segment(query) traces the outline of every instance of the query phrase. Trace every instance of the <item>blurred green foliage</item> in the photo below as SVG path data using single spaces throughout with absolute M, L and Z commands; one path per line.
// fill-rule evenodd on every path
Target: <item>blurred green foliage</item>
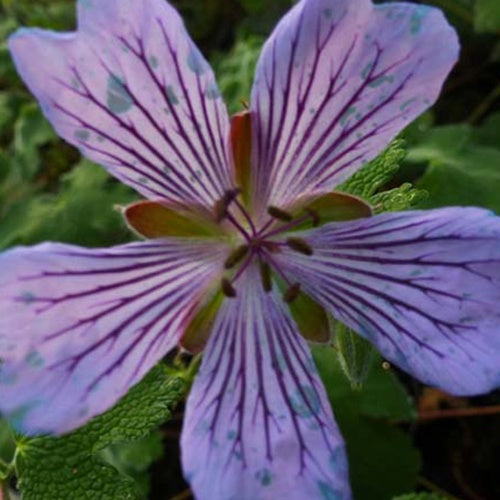
M 348 180 L 343 189 L 371 200 L 379 211 L 461 204 L 485 206 L 500 213 L 500 117 L 499 110 L 500 39 L 500 0 L 427 0 L 442 8 L 459 31 L 462 44 L 461 59 L 445 86 L 440 102 L 404 133 L 405 143 L 396 141 L 383 156 L 366 167 L 372 176 L 369 184 L 365 172 Z M 107 246 L 132 239 L 112 206 L 129 203 L 138 196 L 108 176 L 101 168 L 81 159 L 77 151 L 57 138 L 16 73 L 7 49 L 6 36 L 22 25 L 70 31 L 75 26 L 74 0 L 0 0 L 0 249 L 19 244 L 31 244 L 48 239 L 90 246 Z M 87 498 L 77 492 L 104 483 L 112 484 L 105 498 L 146 497 L 148 489 L 147 468 L 164 452 L 156 432 L 148 432 L 169 416 L 167 411 L 159 412 L 145 425 L 146 418 L 131 435 L 123 429 L 124 421 L 108 420 L 120 410 L 114 409 L 79 431 L 61 440 L 18 441 L 20 482 L 26 498 L 61 498 Z M 386 499 L 414 488 L 420 459 L 407 434 L 393 423 L 399 420 L 411 421 L 415 417 L 413 405 L 393 373 L 382 370 L 380 360 L 375 360 L 362 389 L 354 392 L 332 352 L 315 351 L 315 359 L 324 378 L 340 426 L 347 442 L 354 491 L 358 499 Z M 250 100 L 253 72 L 263 41 L 279 18 L 294 3 L 290 0 L 171 0 L 181 11 L 192 35 L 213 64 L 230 112 L 242 110 L 242 100 Z M 9 428 L 0 419 L 0 479 L 16 447 Z M 439 496 L 409 494 L 397 500 L 437 500 Z M 134 425 L 134 412 L 126 410 L 127 425 Z M 158 388 L 150 378 L 142 384 Z M 161 400 L 161 391 L 150 401 Z M 98 433 L 89 439 L 89 428 Z M 135 442 L 120 445 L 123 440 Z M 138 392 L 131 392 L 128 401 Z
M 382 367 L 381 359 L 377 357 L 365 379 L 361 390 L 353 389 L 349 381 L 343 375 L 343 370 L 334 350 L 315 347 L 313 351 L 313 355 L 329 395 L 337 422 L 346 441 L 353 492 L 355 498 L 359 500 L 386 500 L 397 494 L 411 490 L 414 486 L 419 467 L 419 455 L 408 436 L 391 422 L 398 420 L 412 421 L 416 415 L 411 401 L 402 385 L 393 374 Z
M 492 114 L 477 128 L 465 123 L 432 127 L 413 139 L 408 152 L 407 161 L 411 163 L 423 163 L 428 165 L 422 176 L 418 179 L 417 186 L 428 191 L 430 195 L 425 202 L 426 208 L 455 205 L 480 205 L 500 213 L 500 114 Z
M 85 426 L 61 438 L 47 437 L 30 437 L 16 436 L 16 452 L 12 462 L 25 500 L 47 499 L 80 499 L 97 498 L 105 500 L 118 499 L 123 500 L 144 497 L 148 489 L 145 471 L 152 461 L 159 456 L 161 448 L 157 433 L 150 434 L 151 430 L 169 418 L 171 410 L 185 394 L 186 384 L 184 378 L 168 375 L 162 366 L 157 366 L 114 407 Z M 134 456 L 131 465 L 131 452 Z

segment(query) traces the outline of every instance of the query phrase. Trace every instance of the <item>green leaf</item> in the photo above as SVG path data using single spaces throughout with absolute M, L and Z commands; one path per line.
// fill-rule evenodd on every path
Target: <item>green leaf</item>
M 128 204 L 136 197 L 127 187 L 112 180 L 103 168 L 84 160 L 70 172 L 63 177 L 60 191 L 56 194 L 46 194 L 23 198 L 12 206 L 0 221 L 0 248 L 22 244 L 31 244 L 46 240 L 67 242 L 87 246 L 104 246 L 130 240 L 132 236 L 124 224 L 118 211 L 113 209 L 114 205 Z
M 13 437 L 12 431 L 9 425 L 5 420 L 0 418 L 0 460 L 3 460 L 5 462 L 9 462 L 12 458 L 14 454 L 15 447 L 15 443 Z
M 338 360 L 343 371 L 347 377 L 353 389 L 361 389 L 369 373 L 373 363 L 375 355 L 375 350 L 371 344 L 353 331 L 341 323 L 336 321 L 331 317 L 329 317 L 331 327 L 335 333 L 334 339 L 337 350 Z
M 385 151 L 358 171 L 337 189 L 363 198 L 369 200 L 379 189 L 390 181 L 397 171 L 406 154 L 402 140 L 394 140 Z
M 376 213 L 398 211 L 406 210 L 413 207 L 418 207 L 423 205 L 429 196 L 427 191 L 420 189 L 415 189 L 411 183 L 405 183 L 396 188 L 373 195 L 370 200 L 374 207 L 375 214 Z
M 411 184 L 406 183 L 396 188 L 385 191 L 381 191 L 391 180 L 398 171 L 406 155 L 403 141 L 398 139 L 391 143 L 386 150 L 356 173 L 337 189 L 363 198 L 373 205 L 375 213 L 405 210 L 420 205 L 427 196 L 427 192 L 414 188 Z
M 115 443 L 101 451 L 99 455 L 105 461 L 111 465 L 122 474 L 134 478 L 140 498 L 147 498 L 149 491 L 149 474 L 148 470 L 152 463 L 160 458 L 163 454 L 162 434 L 158 431 L 154 431 L 143 438 L 133 442 L 121 443 Z
M 57 138 L 51 126 L 42 114 L 40 109 L 36 103 L 30 103 L 23 106 L 18 119 L 15 125 L 14 152 L 17 158 L 17 162 L 22 172 L 23 179 L 28 180 L 32 180 L 33 176 L 37 171 L 40 165 L 40 156 L 39 147 Z
M 430 193 L 425 203 L 426 208 L 457 205 L 462 206 L 482 206 L 500 213 L 500 171 L 498 167 L 500 163 L 500 138 L 499 115 L 494 115 L 481 127 L 476 129 L 466 124 L 436 127 L 427 132 L 421 140 L 409 149 L 407 161 L 417 163 L 427 163 L 429 167 L 416 185 Z
M 488 32 L 500 32 L 500 2 L 497 0 L 476 0 L 475 5 L 475 11 L 474 26 L 476 31 L 481 33 Z
M 331 401 L 335 416 L 346 442 L 354 498 L 358 500 L 383 500 L 410 490 L 414 487 L 420 463 L 418 452 L 413 446 L 409 437 L 392 423 L 393 420 L 413 420 L 416 414 L 412 403 L 403 387 L 392 373 L 383 369 L 379 359 L 375 362 L 366 379 L 361 390 L 353 390 L 343 373 L 333 349 L 313 347 L 314 358 Z
M 146 437 L 152 429 L 170 417 L 170 411 L 185 394 L 186 383 L 184 378 L 166 375 L 165 367 L 158 365 L 113 408 L 73 433 L 60 437 L 40 437 L 34 438 L 20 437 L 17 442 L 18 449 L 17 466 L 19 485 L 23 495 L 23 500 L 71 498 L 72 500 L 87 499 L 120 500 L 138 498 L 138 493 L 134 481 L 129 477 L 122 475 L 112 466 L 103 462 L 96 454 L 115 443 L 137 440 Z
M 4 42 L 0 44 L 0 87 L 16 86 L 19 85 L 20 80 L 17 74 L 8 49 L 7 44 L 8 43 Z M 0 33 L 0 40 L 2 40 L 2 37 Z M 10 26 L 9 29 L 10 32 Z
M 4 140 L 4 134 L 7 135 L 7 132 L 12 122 L 14 122 L 20 107 L 22 100 L 20 96 L 14 93 L 10 92 L 0 92 L 0 141 Z

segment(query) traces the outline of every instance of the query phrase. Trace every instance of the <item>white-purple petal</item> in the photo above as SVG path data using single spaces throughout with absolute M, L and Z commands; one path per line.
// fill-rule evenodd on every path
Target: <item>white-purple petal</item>
M 264 293 L 257 268 L 250 268 L 237 285 L 237 298 L 226 300 L 219 311 L 213 331 L 206 348 L 202 364 L 188 399 L 182 438 L 182 457 L 184 470 L 197 498 L 210 500 L 229 499 L 246 500 L 324 498 L 349 499 L 350 493 L 344 444 L 333 418 L 328 400 L 307 345 L 300 335 L 285 305 L 277 292 Z
M 287 252 L 276 256 L 285 271 L 301 283 L 304 290 L 340 320 L 374 343 L 386 358 L 424 382 L 454 394 L 478 394 L 496 388 L 500 383 L 500 218 L 485 210 L 474 208 L 448 208 L 423 212 L 419 211 L 385 214 L 352 222 L 329 224 L 302 235 L 315 251 L 311 258 Z
M 102 0 L 98 2 L 79 2 L 79 30 L 74 33 L 57 33 L 36 29 L 21 29 L 10 38 L 9 45 L 17 68 L 27 85 L 39 101 L 45 114 L 61 137 L 79 148 L 84 155 L 107 168 L 111 173 L 146 197 L 198 202 L 210 206 L 232 183 L 231 163 L 229 147 L 229 121 L 226 108 L 219 96 L 213 72 L 190 38 L 179 15 L 165 0 Z
M 136 243 L 107 249 L 88 250 L 68 245 L 48 243 L 31 248 L 16 248 L 0 255 L 0 357 L 0 411 L 23 433 L 62 433 L 77 427 L 112 405 L 177 343 L 193 313 L 197 302 L 221 270 L 225 252 L 220 246 L 179 240 L 157 240 L 153 242 Z

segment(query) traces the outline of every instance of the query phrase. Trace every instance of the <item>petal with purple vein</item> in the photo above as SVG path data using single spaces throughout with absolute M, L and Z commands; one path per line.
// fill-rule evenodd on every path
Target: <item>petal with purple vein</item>
M 258 268 L 250 268 L 242 278 L 236 298 L 224 301 L 205 351 L 205 356 L 189 397 L 182 437 L 182 456 L 185 473 L 197 496 L 207 499 L 236 498 L 243 500 L 259 499 L 350 498 L 346 458 L 343 441 L 332 415 L 328 400 L 306 343 L 301 337 L 278 291 L 263 292 Z
M 448 208 L 423 212 L 418 211 L 386 214 L 351 222 L 330 224 L 300 235 L 314 248 L 314 256 L 308 257 L 287 251 L 274 257 L 286 271 L 301 283 L 303 289 L 337 318 L 375 344 L 386 358 L 424 382 L 454 394 L 476 394 L 488 391 L 500 385 L 500 222 L 500 218 L 485 210 L 474 208 Z
M 258 65 L 252 95 L 252 156 L 255 191 L 254 195 L 262 206 L 272 205 L 287 206 L 297 197 L 331 191 L 364 164 L 382 151 L 394 136 L 435 101 L 443 83 L 458 55 L 457 36 L 438 9 L 406 3 L 385 4 L 373 6 L 369 0 L 302 0 L 283 18 L 266 44 Z
M 114 175 L 148 198 L 191 201 L 210 205 L 232 186 L 229 144 L 229 120 L 225 106 L 220 98 L 212 98 L 216 83 L 212 71 L 189 37 L 178 13 L 164 0 L 104 0 L 94 4 L 86 2 L 79 3 L 79 30 L 74 33 L 57 33 L 36 29 L 21 29 L 11 37 L 9 44 L 17 68 L 27 85 L 40 102 L 45 114 L 63 138 L 80 149 L 84 155 L 103 165 Z
M 68 245 L 48 243 L 31 248 L 16 248 L 0 255 L 0 332 L 3 336 L 0 342 L 0 410 L 23 433 L 62 433 L 75 428 L 111 406 L 178 342 L 202 295 L 221 272 L 225 252 L 220 246 L 173 239 L 131 244 L 107 249 L 88 250 Z

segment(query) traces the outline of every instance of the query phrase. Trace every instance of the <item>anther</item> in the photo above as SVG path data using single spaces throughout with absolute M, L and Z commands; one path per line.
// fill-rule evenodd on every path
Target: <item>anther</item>
M 227 207 L 232 203 L 241 192 L 241 188 L 235 188 L 231 190 L 228 190 L 224 193 L 223 200 Z
M 299 283 L 296 283 L 288 288 L 284 294 L 283 297 L 284 301 L 289 304 L 293 302 L 297 297 L 301 291 L 301 287 Z
M 235 289 L 231 283 L 227 278 L 223 278 L 221 281 L 221 288 L 224 295 L 229 298 L 233 298 L 237 295 Z
M 272 288 L 271 273 L 270 267 L 268 263 L 264 261 L 260 261 L 260 272 L 263 288 L 265 292 L 270 292 Z
M 224 204 L 224 199 L 220 199 L 215 202 L 214 207 L 213 209 L 216 222 L 219 223 L 226 217 L 227 213 L 227 207 L 225 203 Z
M 229 206 L 241 192 L 241 188 L 236 188 L 231 190 L 227 190 L 224 194 L 222 198 L 216 201 L 213 209 L 216 222 L 219 223 L 227 216 L 227 210 Z
M 249 249 L 248 245 L 241 245 L 234 249 L 225 261 L 224 266 L 227 269 L 231 269 L 241 261 L 247 254 Z
M 260 242 L 261 246 L 268 251 L 273 254 L 281 253 L 282 251 L 280 245 L 276 243 L 269 241 L 264 241 Z
M 286 222 L 289 222 L 293 220 L 293 216 L 287 212 L 280 209 L 274 206 L 269 206 L 268 209 L 268 214 L 272 217 L 279 220 Z
M 309 256 L 313 255 L 313 250 L 309 244 L 304 240 L 300 238 L 291 237 L 286 240 L 287 246 L 293 250 L 299 253 Z
M 310 208 L 305 208 L 305 212 L 311 217 L 314 228 L 318 226 L 320 222 L 320 218 L 318 212 Z

